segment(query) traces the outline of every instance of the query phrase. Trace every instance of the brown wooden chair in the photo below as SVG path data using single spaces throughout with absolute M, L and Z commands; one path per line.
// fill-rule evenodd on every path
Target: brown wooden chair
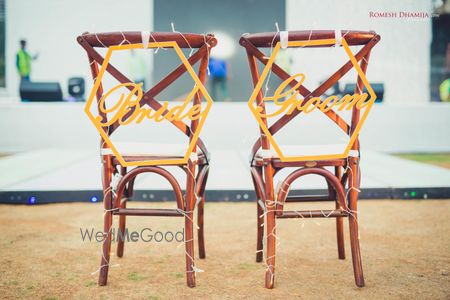
M 360 179 L 359 160 L 359 143 L 357 138 L 351 146 L 351 150 L 346 157 L 336 159 L 284 161 L 271 149 L 270 141 L 260 126 L 260 137 L 253 146 L 251 154 L 251 173 L 258 202 L 257 207 L 257 244 L 256 261 L 261 262 L 263 258 L 264 214 L 266 218 L 266 261 L 267 265 L 265 281 L 266 288 L 274 288 L 276 237 L 276 218 L 309 218 L 332 217 L 336 218 L 338 259 L 345 259 L 343 227 L 343 218 L 349 217 L 350 237 L 354 273 L 356 285 L 360 287 L 364 286 L 364 280 L 361 262 L 358 234 L 357 211 L 358 188 Z M 257 60 L 266 66 L 270 60 L 259 48 L 273 48 L 280 40 L 280 33 L 265 33 L 249 34 L 241 37 L 240 43 L 246 50 L 253 83 L 256 88 L 260 78 Z M 380 36 L 373 32 L 349 31 L 340 32 L 349 46 L 363 46 L 355 56 L 356 60 L 365 74 L 371 49 L 379 42 Z M 321 196 L 287 196 L 290 186 L 296 179 L 309 174 L 315 174 L 325 178 L 328 186 L 328 194 Z M 303 84 L 296 89 L 303 97 L 303 104 L 313 97 L 320 97 L 348 72 L 355 66 L 349 60 L 318 87 L 312 91 L 308 90 Z M 288 41 L 308 41 L 303 47 L 331 47 L 337 44 L 313 45 L 310 41 L 329 39 L 336 39 L 336 31 L 292 31 L 288 32 Z M 335 209 L 329 210 L 295 211 L 287 211 L 283 209 L 285 203 L 305 201 L 332 201 L 336 203 Z M 329 118 L 350 137 L 360 121 L 360 110 L 354 106 L 352 110 L 351 124 L 346 123 L 335 111 L 331 110 L 323 113 Z M 273 136 L 299 114 L 301 110 L 294 110 L 293 114 L 284 114 L 268 127 L 268 131 Z M 284 168 L 297 168 L 282 181 L 277 192 L 274 188 L 274 176 Z M 292 77 L 274 62 L 271 67 L 271 71 L 284 81 Z M 257 106 L 264 114 L 266 110 L 263 98 L 263 94 L 260 89 L 255 99 Z M 363 88 L 362 78 L 358 76 L 355 94 Z M 300 156 L 304 148 L 300 147 L 288 150 L 295 152 Z M 293 89 L 298 81 L 294 80 L 288 83 Z M 267 118 L 262 117 L 262 122 L 267 126 Z M 312 150 L 310 146 L 306 151 Z
M 197 201 L 198 203 L 197 217 L 198 233 L 199 257 L 205 259 L 204 228 L 203 222 L 204 194 L 208 173 L 209 154 L 202 140 L 198 139 L 189 160 L 184 163 L 177 162 L 160 165 L 140 165 L 130 168 L 123 165 L 101 137 L 102 163 L 102 178 L 104 198 L 104 241 L 99 273 L 99 285 L 106 285 L 109 267 L 111 243 L 111 230 L 114 215 L 119 216 L 119 233 L 125 231 L 126 216 L 152 216 L 185 217 L 185 234 L 186 268 L 187 286 L 195 287 L 194 245 L 193 226 L 193 213 Z M 139 32 L 115 32 L 93 34 L 85 33 L 77 37 L 77 41 L 87 52 L 92 75 L 95 82 L 105 58 L 95 49 L 127 44 L 134 45 L 149 42 L 175 42 L 181 48 L 197 49 L 187 60 L 191 66 L 200 61 L 198 77 L 203 85 L 205 81 L 210 50 L 217 42 L 213 35 L 170 33 L 151 33 L 148 41 L 144 42 L 143 33 Z M 143 173 L 155 173 L 167 179 L 173 189 L 176 199 L 177 209 L 143 209 L 126 207 L 127 199 L 132 197 L 135 177 Z M 126 162 L 130 162 L 175 159 L 181 158 L 183 155 L 173 149 L 151 145 L 132 144 L 129 148 L 124 147 L 119 150 L 121 156 Z M 150 89 L 144 93 L 140 101 L 140 107 L 147 106 L 156 111 L 161 108 L 161 104 L 154 98 L 184 74 L 187 70 L 185 64 L 181 64 Z M 199 120 L 195 119 L 188 124 L 179 120 L 169 121 L 178 129 L 192 140 L 197 128 Z M 174 175 L 165 166 L 178 166 L 186 172 L 186 188 L 184 197 L 181 187 Z M 106 66 L 106 71 L 121 83 L 133 82 L 110 63 Z M 104 92 L 101 83 L 96 92 L 97 106 L 100 116 L 106 121 L 107 115 L 100 110 L 99 104 Z M 117 121 L 108 126 L 107 132 L 109 138 L 121 124 Z M 119 239 L 117 249 L 117 256 L 122 258 L 124 251 L 124 239 Z M 121 175 L 114 194 L 111 187 L 113 177 L 116 173 Z M 200 104 L 204 96 L 201 92 L 197 92 L 192 104 Z M 127 120 L 133 112 L 134 107 L 122 119 Z

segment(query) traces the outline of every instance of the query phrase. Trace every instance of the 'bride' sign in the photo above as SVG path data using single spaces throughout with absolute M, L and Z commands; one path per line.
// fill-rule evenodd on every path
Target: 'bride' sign
M 99 102 L 99 108 L 101 112 L 109 116 L 105 122 L 100 115 L 96 117 L 96 122 L 103 127 L 111 125 L 117 122 L 121 125 L 127 125 L 134 122 L 138 124 L 145 120 L 159 122 L 164 120 L 173 121 L 182 121 L 185 119 L 196 120 L 206 115 L 207 111 L 202 109 L 201 104 L 189 105 L 197 90 L 196 88 L 192 89 L 182 104 L 170 106 L 168 101 L 164 101 L 159 109 L 154 110 L 150 107 L 141 106 L 140 103 L 143 93 L 141 87 L 143 83 L 137 84 L 131 82 L 127 82 L 116 86 L 103 95 Z M 122 93 L 118 98 L 115 92 L 124 87 L 128 88 L 128 93 Z M 112 98 L 113 104 L 109 107 L 106 102 Z M 126 118 L 130 110 L 132 113 Z
M 176 164 L 188 163 L 208 113 L 213 103 L 211 98 L 189 62 L 175 41 L 167 42 L 153 42 L 146 45 L 142 44 L 123 44 L 109 47 L 104 59 L 85 107 L 85 112 L 98 131 L 108 147 L 123 166 L 134 166 Z M 159 102 L 155 109 L 150 106 L 142 89 L 142 84 L 137 84 L 133 82 L 123 82 L 103 92 L 102 81 L 105 73 L 111 71 L 108 67 L 112 53 L 117 50 L 140 49 L 144 48 L 170 48 L 174 49 L 186 71 L 194 81 L 194 86 L 187 94 L 181 102 Z M 183 157 L 154 159 L 147 161 L 126 161 L 122 156 L 109 135 L 109 129 L 113 124 L 123 126 L 134 124 L 147 127 L 150 122 L 157 124 L 164 121 L 175 123 L 183 132 L 181 121 L 186 125 L 191 137 L 186 153 Z M 194 102 L 196 95 L 201 96 L 206 100 L 203 104 Z M 190 128 L 190 121 L 199 121 L 194 129 Z M 148 102 L 142 102 L 143 97 Z M 95 111 L 100 112 L 97 116 Z M 99 94 L 99 99 L 95 98 Z

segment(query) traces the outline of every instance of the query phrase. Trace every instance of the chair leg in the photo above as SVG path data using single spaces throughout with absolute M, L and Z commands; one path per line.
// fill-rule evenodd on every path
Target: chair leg
M 195 287 L 195 272 L 193 267 L 194 265 L 194 253 L 193 230 L 193 221 L 192 223 L 193 216 L 192 212 L 188 212 L 190 213 L 186 213 L 185 220 L 185 240 L 186 262 L 186 267 L 187 283 L 188 287 Z
M 359 240 L 358 226 L 357 215 L 357 208 L 358 192 L 353 188 L 357 188 L 358 172 L 358 168 L 357 166 L 358 162 L 357 158 L 351 158 L 350 161 L 352 171 L 351 176 L 349 198 L 349 208 L 351 212 L 349 219 L 350 238 L 351 246 L 352 258 L 355 280 L 356 285 L 359 287 L 364 287 L 364 278 L 363 274 L 361 258 Z
M 124 215 L 120 215 L 119 218 L 119 226 L 117 236 L 118 237 L 117 254 L 118 257 L 123 257 L 124 251 L 125 236 L 126 224 L 126 216 Z M 126 201 L 125 201 L 121 204 L 121 208 L 126 208 Z
M 343 221 L 343 217 L 337 217 L 336 220 L 336 232 L 337 238 L 338 258 L 344 260 L 345 258 L 345 249 L 344 236 Z M 333 191 L 333 198 L 335 201 L 336 206 L 336 210 L 340 208 L 339 204 L 336 198 L 336 191 L 331 187 Z M 339 176 L 337 173 L 338 173 L 336 170 L 336 175 Z
M 111 245 L 111 229 L 113 217 L 111 210 L 110 212 L 111 207 L 109 204 L 105 204 L 106 211 L 104 215 L 104 239 L 102 249 L 102 256 L 100 266 L 100 270 L 98 283 L 101 287 L 107 284 L 107 280 L 109 268 L 110 255 Z M 105 198 L 105 203 L 109 202 L 110 204 L 112 201 L 111 196 L 111 192 L 108 192 L 108 194 Z
M 258 201 L 263 199 L 262 195 L 261 194 L 262 192 L 258 186 L 256 182 L 255 176 L 257 176 L 252 172 L 251 174 L 255 192 L 256 196 L 257 216 L 257 234 L 256 255 L 256 262 L 262 262 L 263 258 L 263 247 L 264 225 L 264 211 L 263 209 L 258 202 Z
M 204 204 L 205 198 L 202 194 L 202 198 L 198 205 L 197 217 L 198 233 L 199 258 L 201 259 L 205 259 L 206 257 L 205 249 L 204 232 Z
M 344 235 L 343 222 L 343 218 L 341 217 L 337 217 L 336 220 L 336 229 L 337 239 L 338 255 L 339 259 L 345 260 L 345 252 Z M 339 205 L 336 201 L 336 209 L 339 209 Z
M 187 283 L 188 287 L 195 287 L 196 283 L 195 282 L 194 259 L 194 245 L 193 224 L 194 194 L 194 181 L 195 179 L 192 174 L 195 174 L 195 166 L 190 163 L 186 168 L 189 168 L 187 177 L 187 181 L 185 201 L 185 241 L 186 263 L 186 271 Z
M 120 215 L 119 218 L 119 231 L 117 237 L 118 237 L 117 254 L 118 257 L 123 257 L 124 251 L 124 242 L 125 244 L 124 236 L 126 229 L 126 215 Z M 127 188 L 125 189 L 124 196 L 128 199 L 122 203 L 121 203 L 120 207 L 125 209 L 127 205 L 127 201 L 133 196 L 135 178 L 133 178 L 128 184 Z M 124 169 L 123 175 L 127 174 L 126 173 L 126 169 Z
M 266 246 L 266 261 L 267 267 L 265 277 L 265 287 L 271 289 L 274 287 L 275 263 L 276 234 L 275 215 L 276 211 L 273 182 L 274 170 L 269 163 L 264 169 L 264 188 L 266 205 L 267 218 L 266 216 L 267 222 L 266 237 L 267 241 Z
M 124 241 L 126 226 L 126 215 L 120 215 L 119 218 L 119 226 L 117 236 L 118 243 L 117 248 L 117 256 L 119 257 L 123 257 L 124 249 L 124 245 L 125 239 Z M 133 178 L 128 184 L 124 192 L 124 197 L 126 198 L 131 197 L 133 188 L 134 180 Z M 128 170 L 124 167 L 121 167 L 120 171 L 122 176 L 126 175 L 126 170 Z M 121 208 L 126 208 L 126 205 L 127 201 L 123 201 L 124 202 L 119 204 Z
M 264 217 L 263 213 L 265 213 L 257 201 L 257 247 L 256 258 L 256 262 L 262 262 L 263 258 L 263 245 L 264 225 Z
M 344 241 L 343 222 L 343 218 L 341 217 L 337 217 L 336 220 L 336 232 L 337 238 L 338 258 L 341 259 L 345 259 L 345 248 Z M 329 199 L 335 201 L 336 206 L 335 204 L 336 209 L 340 209 L 339 204 L 337 200 L 336 192 L 333 187 L 329 182 L 327 179 L 328 192 L 329 194 Z M 335 167 L 335 173 L 336 177 L 340 179 L 340 167 Z
M 265 287 L 271 290 L 274 286 L 275 264 L 275 253 L 276 243 L 275 220 L 275 211 L 273 210 L 275 206 L 268 208 L 267 217 L 267 232 L 266 257 L 267 255 L 266 261 L 267 265 L 265 281 Z

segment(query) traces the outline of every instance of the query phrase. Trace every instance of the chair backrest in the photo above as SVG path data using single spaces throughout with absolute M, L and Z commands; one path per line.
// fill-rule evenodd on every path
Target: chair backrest
M 358 71 L 357 82 L 354 95 L 360 95 L 365 82 L 365 75 L 371 50 L 380 40 L 380 36 L 373 32 L 353 31 L 311 30 L 309 31 L 295 31 L 249 34 L 241 36 L 240 43 L 246 50 L 253 83 L 255 88 L 253 95 L 260 117 L 260 131 L 261 135 L 254 145 L 252 151 L 252 158 L 259 149 L 270 149 L 270 142 L 267 135 L 274 135 L 303 111 L 299 108 L 287 112 L 276 120 L 269 128 L 268 126 L 265 104 L 262 89 L 262 81 L 270 70 L 284 82 L 285 87 L 289 86 L 303 97 L 301 104 L 302 107 L 310 101 L 316 106 L 322 105 L 324 114 L 353 139 L 351 143 L 351 149 L 359 149 L 359 143 L 357 134 L 362 124 L 360 116 L 361 107 L 353 102 L 351 123 L 349 124 L 332 109 L 333 105 L 329 105 L 319 98 L 353 68 Z M 294 47 L 309 48 L 343 46 L 350 59 L 318 87 L 311 91 L 304 86 L 301 79 L 299 80 L 289 74 L 278 65 L 274 61 L 277 52 L 281 46 L 290 48 Z M 354 56 L 350 51 L 349 46 L 363 46 Z M 259 48 L 271 48 L 272 56 L 268 58 Z M 259 72 L 257 60 L 265 66 L 261 76 Z M 282 87 L 279 91 L 283 97 Z M 315 97 L 317 103 L 313 103 Z
M 188 71 L 195 81 L 195 94 L 192 102 L 193 106 L 200 104 L 206 93 L 204 86 L 207 70 L 210 50 L 218 43 L 213 34 L 199 34 L 172 32 L 168 33 L 158 32 L 110 32 L 108 33 L 85 33 L 77 37 L 78 43 L 84 48 L 87 53 L 94 84 L 94 90 L 97 103 L 98 113 L 102 123 L 107 125 L 103 131 L 99 130 L 102 137 L 101 147 L 107 147 L 105 141 L 118 127 L 136 117 L 136 110 L 145 106 L 160 112 L 160 116 L 167 116 L 171 112 L 154 98 Z M 147 91 L 141 91 L 131 79 L 126 76 L 109 62 L 112 50 L 137 49 L 141 48 L 173 48 L 181 59 L 182 63 Z M 132 93 L 137 96 L 141 94 L 140 100 L 118 119 L 108 121 L 105 104 L 102 100 L 105 95 L 101 78 L 106 71 Z M 172 115 L 168 120 L 171 123 L 188 137 L 190 142 L 195 136 L 196 142 L 191 151 L 196 151 L 197 145 L 205 155 L 207 151 L 203 142 L 196 134 L 199 123 L 199 118 L 193 118 L 187 123 Z M 187 59 L 179 49 L 190 48 L 192 52 Z M 103 57 L 95 48 L 107 48 L 108 52 Z M 192 67 L 200 60 L 200 64 L 197 77 Z

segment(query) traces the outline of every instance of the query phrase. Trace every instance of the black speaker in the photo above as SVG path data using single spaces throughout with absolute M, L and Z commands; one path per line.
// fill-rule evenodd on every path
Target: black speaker
M 78 77 L 73 77 L 68 79 L 68 91 L 69 95 L 73 97 L 78 101 L 80 101 L 84 99 L 85 89 L 85 83 L 84 78 Z
M 46 102 L 63 101 L 63 97 L 61 88 L 59 82 L 33 82 L 22 80 L 20 87 L 20 96 L 23 101 L 39 101 Z
M 375 93 L 377 97 L 377 98 L 375 102 L 381 102 L 383 101 L 384 93 L 384 84 L 382 83 L 372 83 L 370 84 Z M 343 94 L 353 94 L 355 90 L 356 86 L 356 84 L 345 84 Z M 363 92 L 367 92 L 367 90 L 365 86 L 363 89 Z

